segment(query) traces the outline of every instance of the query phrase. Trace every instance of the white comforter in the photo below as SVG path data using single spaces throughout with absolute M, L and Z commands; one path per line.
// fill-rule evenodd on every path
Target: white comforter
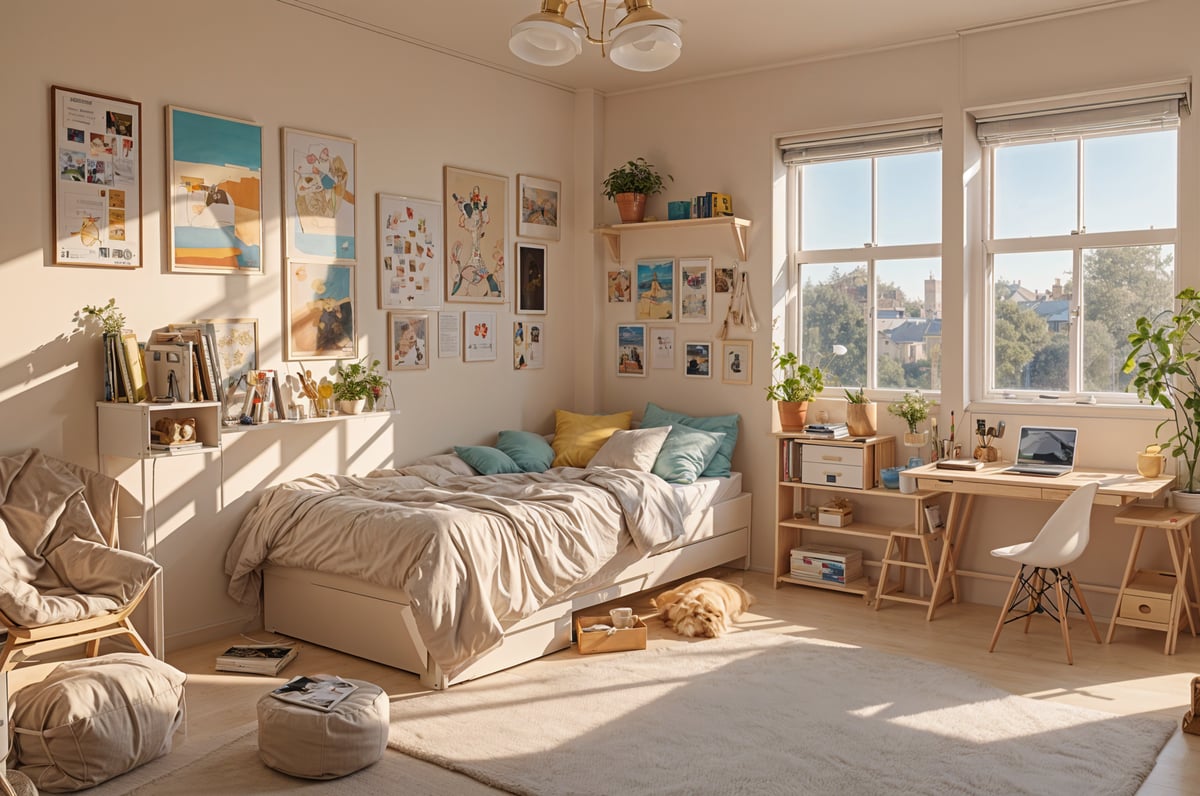
M 417 629 L 433 658 L 451 678 L 502 640 L 503 630 L 594 574 L 631 540 L 645 554 L 682 534 L 684 522 L 673 490 L 655 475 L 630 470 L 555 468 L 540 474 L 462 476 L 435 465 L 426 464 L 366 477 L 314 475 L 269 489 L 243 523 L 227 554 L 226 569 L 231 578 L 229 593 L 243 604 L 257 600 L 262 567 L 268 563 L 340 574 L 403 590 L 409 596 Z

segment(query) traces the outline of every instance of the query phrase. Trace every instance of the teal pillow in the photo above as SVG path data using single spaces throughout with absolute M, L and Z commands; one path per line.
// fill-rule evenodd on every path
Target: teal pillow
M 725 435 L 679 425 L 672 427 L 653 466 L 651 472 L 670 483 L 681 484 L 690 484 L 700 477 L 717 453 Z
M 454 452 L 481 475 L 490 475 L 508 473 L 519 473 L 523 472 L 516 462 L 506 453 L 496 448 L 485 446 L 454 446 Z
M 651 402 L 647 404 L 641 424 L 641 428 L 667 426 L 684 426 L 725 435 L 718 451 L 702 474 L 711 477 L 728 477 L 731 473 L 731 460 L 738 437 L 740 415 L 736 414 L 704 417 L 694 417 L 662 408 Z
M 545 438 L 532 432 L 515 430 L 504 430 L 499 432 L 496 448 L 505 453 L 525 472 L 542 473 L 550 467 L 555 455 L 554 449 Z

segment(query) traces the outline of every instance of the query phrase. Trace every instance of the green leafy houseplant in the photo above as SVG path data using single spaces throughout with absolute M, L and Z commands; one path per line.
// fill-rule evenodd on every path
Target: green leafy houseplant
M 802 364 L 795 352 L 783 352 L 779 345 L 773 343 L 771 356 L 772 374 L 778 372 L 779 377 L 766 388 L 768 400 L 798 403 L 810 401 L 824 389 L 824 376 L 820 367 Z
M 333 397 L 340 401 L 352 401 L 378 397 L 385 384 L 385 378 L 377 369 L 381 364 L 378 359 L 368 361 L 369 354 L 357 361 L 344 366 L 339 362 L 335 369 L 335 381 L 333 385 Z
M 84 321 L 92 319 L 100 322 L 103 334 L 120 334 L 125 327 L 126 317 L 117 307 L 115 303 L 115 298 L 111 298 L 104 306 L 94 305 L 84 306 L 79 312 L 79 320 Z
M 631 193 L 649 195 L 660 193 L 665 189 L 663 176 L 641 156 L 613 169 L 603 181 L 603 194 L 611 200 L 621 193 Z M 666 178 L 673 181 L 673 176 L 667 173 Z
M 906 422 L 910 434 L 917 434 L 917 424 L 928 418 L 933 403 L 922 395 L 918 390 L 904 395 L 902 400 L 888 406 L 888 412 L 901 418 Z
M 857 392 L 853 392 L 848 389 L 844 390 L 847 401 L 851 404 L 856 404 L 860 405 L 868 403 L 863 387 L 860 387 Z
M 1200 481 L 1197 477 L 1197 465 L 1200 458 L 1200 379 L 1195 368 L 1200 357 L 1200 292 L 1193 288 L 1187 288 L 1176 295 L 1179 305 L 1177 312 L 1164 311 L 1152 319 L 1144 316 L 1137 319 L 1134 331 L 1127 338 L 1132 348 L 1123 366 L 1124 372 L 1133 374 L 1130 386 L 1135 389 L 1140 398 L 1167 409 L 1171 414 L 1156 427 L 1155 435 L 1170 453 L 1183 463 L 1178 477 L 1181 491 L 1191 493 L 1200 492 Z M 1163 440 L 1160 435 L 1168 426 L 1172 433 Z

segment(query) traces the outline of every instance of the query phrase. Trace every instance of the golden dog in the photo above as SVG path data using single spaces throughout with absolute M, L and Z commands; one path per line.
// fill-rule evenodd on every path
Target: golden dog
M 713 578 L 698 578 L 687 582 L 652 599 L 652 603 L 668 627 L 683 636 L 716 638 L 728 630 L 730 622 L 742 614 L 754 602 L 753 597 L 740 586 Z

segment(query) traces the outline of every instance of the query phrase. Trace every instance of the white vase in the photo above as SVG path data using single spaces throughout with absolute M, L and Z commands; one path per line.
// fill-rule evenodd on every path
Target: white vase
M 1181 511 L 1192 513 L 1200 513 L 1200 492 L 1187 492 L 1176 490 L 1171 492 L 1171 502 L 1173 507 Z
M 349 400 L 340 400 L 338 403 L 339 411 L 345 414 L 360 414 L 364 409 L 366 402 L 365 398 L 361 399 Z

